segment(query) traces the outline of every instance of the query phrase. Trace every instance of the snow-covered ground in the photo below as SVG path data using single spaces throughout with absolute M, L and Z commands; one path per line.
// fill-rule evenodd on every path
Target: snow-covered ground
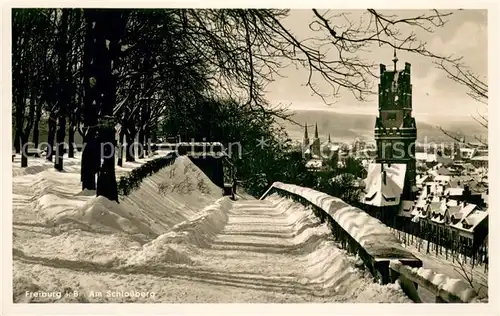
M 47 163 L 39 161 L 39 169 L 27 172 L 13 170 L 13 204 L 13 248 L 14 302 L 21 302 L 205 302 L 410 302 L 397 285 L 381 285 L 374 283 L 370 273 L 359 269 L 359 260 L 338 248 L 332 239 L 330 229 L 319 222 L 310 209 L 277 196 L 270 196 L 266 200 L 244 199 L 233 201 L 221 196 L 222 190 L 215 186 L 187 157 L 180 157 L 175 162 L 142 182 L 141 186 L 118 204 L 80 190 L 78 156 L 73 164 L 66 159 L 64 172 L 57 172 Z M 123 168 L 117 167 L 117 177 L 146 161 L 142 160 L 135 163 L 125 163 Z M 29 166 L 36 166 L 34 159 L 30 159 Z M 69 293 L 59 297 L 58 292 Z

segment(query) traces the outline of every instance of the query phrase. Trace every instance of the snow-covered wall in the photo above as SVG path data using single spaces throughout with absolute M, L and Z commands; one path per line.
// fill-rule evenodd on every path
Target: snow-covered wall
M 429 269 L 426 269 L 422 267 L 418 268 L 407 267 L 397 260 L 390 261 L 390 268 L 401 275 L 405 278 L 424 287 L 434 293 L 444 302 L 453 303 L 473 303 L 478 294 L 467 283 L 462 280 L 448 277 L 442 274 L 436 273 Z
M 312 189 L 279 182 L 275 182 L 266 194 L 273 190 L 272 188 L 283 190 L 296 195 L 300 196 L 329 214 L 333 220 L 366 250 L 366 252 L 376 260 L 401 259 L 418 260 L 413 254 L 401 246 L 400 242 L 392 233 L 387 226 L 378 220 L 370 216 L 362 210 L 346 203 L 340 199 Z

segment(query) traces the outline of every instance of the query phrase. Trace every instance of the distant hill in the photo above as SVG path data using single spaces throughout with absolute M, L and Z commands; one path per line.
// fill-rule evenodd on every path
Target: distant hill
M 375 116 L 364 114 L 350 114 L 327 111 L 311 110 L 294 110 L 292 119 L 301 124 L 307 122 L 308 126 L 309 138 L 314 137 L 314 124 L 318 123 L 318 129 L 321 139 L 326 140 L 330 133 L 332 141 L 351 141 L 357 138 L 367 141 L 373 141 L 374 137 L 374 132 Z M 445 129 L 455 133 L 459 132 L 470 137 L 466 140 L 473 141 L 473 135 L 487 137 L 487 131 L 471 118 L 465 118 L 457 121 L 456 117 L 453 121 L 443 121 L 440 125 Z M 439 142 L 444 142 L 451 140 L 445 135 L 434 125 L 420 121 L 417 119 L 417 139 L 420 143 L 427 137 L 428 141 Z M 288 132 L 291 139 L 298 140 L 302 140 L 304 133 L 304 128 L 291 122 L 281 120 L 280 123 Z

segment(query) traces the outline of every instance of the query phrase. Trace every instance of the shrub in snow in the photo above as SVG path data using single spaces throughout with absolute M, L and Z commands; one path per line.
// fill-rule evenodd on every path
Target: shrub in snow
M 125 196 L 135 189 L 137 189 L 141 183 L 143 179 L 157 172 L 161 169 L 171 164 L 175 161 L 176 157 L 175 153 L 171 153 L 167 155 L 147 162 L 141 166 L 133 170 L 126 175 L 121 177 L 118 183 L 118 191 L 119 195 Z

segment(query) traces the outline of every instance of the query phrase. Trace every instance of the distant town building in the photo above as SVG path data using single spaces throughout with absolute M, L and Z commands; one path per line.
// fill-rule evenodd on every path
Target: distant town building
M 329 158 L 336 154 L 338 154 L 339 148 L 340 150 L 340 145 L 336 144 L 331 141 L 331 138 L 329 134 L 328 136 L 328 140 L 322 144 L 321 145 L 321 151 L 322 153 L 325 158 Z
M 312 171 L 319 171 L 323 169 L 327 165 L 325 162 L 331 159 L 335 156 L 337 157 L 339 166 L 341 166 L 341 144 L 332 142 L 330 135 L 328 135 L 328 140 L 322 143 L 319 136 L 319 132 L 318 127 L 316 122 L 315 126 L 315 130 L 314 137 L 311 142 L 308 136 L 307 122 L 304 131 L 304 137 L 302 141 L 302 151 L 305 156 L 308 160 L 306 164 L 307 168 Z
M 454 163 L 453 159 L 450 157 L 446 157 L 439 153 L 438 153 L 417 152 L 416 151 L 415 157 L 417 162 L 427 163 L 425 164 L 430 165 L 434 163 L 440 163 L 446 166 L 451 165 Z
M 315 131 L 314 138 L 311 145 L 311 152 L 313 156 L 313 157 L 318 158 L 322 156 L 321 153 L 321 146 L 318 131 L 318 127 L 316 122 L 315 127 Z
M 472 165 L 477 168 L 484 167 L 488 167 L 489 156 L 488 155 L 488 150 L 478 150 L 474 153 L 476 154 L 469 160 Z

